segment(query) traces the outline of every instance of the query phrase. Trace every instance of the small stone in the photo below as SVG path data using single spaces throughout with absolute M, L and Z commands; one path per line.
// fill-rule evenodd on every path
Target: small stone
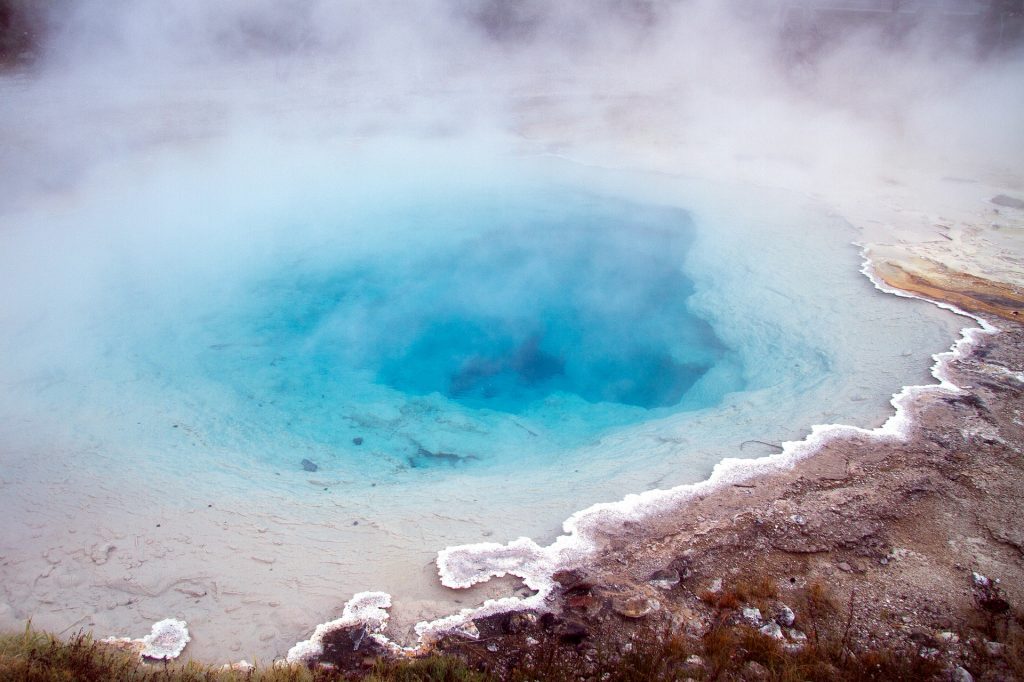
M 649 583 L 654 587 L 665 590 L 669 590 L 676 586 L 680 583 L 681 579 L 680 573 L 672 569 L 664 569 L 654 572 L 649 579 Z
M 784 604 L 780 605 L 775 621 L 783 627 L 791 627 L 795 621 L 795 614 L 790 607 Z
M 845 572 L 853 572 L 853 567 L 848 563 L 844 561 L 836 565 L 841 570 Z
M 319 468 L 317 464 L 308 459 L 302 459 L 301 462 L 302 469 L 308 472 L 316 472 Z
M 537 624 L 538 619 L 535 614 L 526 612 L 511 612 L 502 624 L 502 630 L 509 634 L 514 634 L 527 631 L 534 628 Z
M 453 633 L 472 639 L 477 639 L 481 636 L 478 628 L 474 621 L 470 620 L 465 623 L 457 627 L 452 630 Z
M 990 580 L 985 576 L 976 572 L 975 571 L 972 575 L 973 582 L 975 586 L 982 588 L 990 586 Z
M 586 578 L 585 574 L 580 569 L 572 569 L 570 570 L 561 570 L 556 572 L 552 575 L 552 579 L 564 588 L 570 589 L 584 582 Z
M 801 631 L 794 629 L 790 629 L 786 632 L 788 636 L 793 642 L 802 644 L 806 642 L 808 638 L 806 634 Z
M 796 514 L 790 516 L 790 520 L 794 523 L 800 526 L 804 526 L 807 522 L 805 517 L 802 515 Z
M 762 635 L 775 639 L 780 640 L 784 638 L 781 627 L 775 621 L 762 626 L 759 630 Z
M 910 639 L 919 645 L 930 648 L 934 648 L 938 647 L 938 640 L 927 630 L 920 627 L 911 628 Z
M 486 646 L 486 647 L 488 651 L 492 653 L 496 653 L 498 651 L 498 647 L 497 644 L 491 643 Z
M 764 666 L 754 661 L 748 661 L 743 667 L 741 671 L 741 679 L 753 682 L 758 682 L 770 679 L 770 673 Z
M 946 631 L 938 633 L 938 639 L 942 642 L 952 644 L 959 642 L 959 636 L 955 633 Z
M 107 563 L 112 553 L 116 550 L 116 546 L 110 543 L 107 543 L 94 548 L 91 554 L 91 559 L 94 564 L 102 565 Z
M 364 441 L 365 440 L 361 437 L 356 437 L 352 439 L 353 444 L 357 446 L 362 445 Z
M 589 630 L 582 624 L 575 622 L 568 621 L 563 623 L 560 629 L 559 636 L 560 641 L 565 644 L 578 644 L 590 636 Z
M 1003 655 L 1005 650 L 1005 646 L 1004 644 L 992 641 L 985 641 L 985 647 L 986 653 L 990 656 L 995 657 L 999 657 Z
M 705 664 L 703 658 L 697 655 L 691 654 L 684 662 L 684 667 L 689 668 L 703 668 Z
M 954 667 L 951 678 L 952 678 L 952 682 L 974 682 L 973 675 L 968 670 L 961 666 Z
M 711 583 L 708 589 L 709 592 L 715 593 L 722 592 L 723 582 L 721 578 L 715 578 Z
M 540 643 L 538 640 L 532 637 L 528 637 L 525 639 L 525 643 L 529 646 L 534 646 Z
M 758 626 L 762 623 L 762 615 L 759 609 L 755 607 L 745 607 L 742 611 L 743 618 L 753 625 Z
M 642 618 L 659 609 L 661 605 L 657 600 L 640 596 L 636 596 L 623 599 L 619 599 L 613 600 L 612 605 L 614 611 L 619 614 L 627 618 L 636 619 Z

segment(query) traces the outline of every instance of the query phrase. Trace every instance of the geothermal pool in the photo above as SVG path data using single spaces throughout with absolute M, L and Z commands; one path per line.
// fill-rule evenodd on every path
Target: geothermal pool
M 352 592 L 376 589 L 393 593 L 396 637 L 407 637 L 412 624 L 517 588 L 508 583 L 461 593 L 440 588 L 431 559 L 446 545 L 527 537 L 549 542 L 572 511 L 631 492 L 701 480 L 722 457 L 758 457 L 822 422 L 877 426 L 890 414 L 889 397 L 904 384 L 929 383 L 930 354 L 947 349 L 962 323 L 932 306 L 881 294 L 861 273 L 854 229 L 813 202 L 788 193 L 633 172 L 591 169 L 558 159 L 510 154 L 458 155 L 445 143 L 418 157 L 380 149 L 282 144 L 259 155 L 231 144 L 172 151 L 100 168 L 71 187 L 31 197 L 3 215 L 0 406 L 3 621 L 31 618 L 38 627 L 136 635 L 160 617 L 184 617 L 193 633 L 192 654 L 211 659 L 282 653 L 316 624 L 336 616 Z

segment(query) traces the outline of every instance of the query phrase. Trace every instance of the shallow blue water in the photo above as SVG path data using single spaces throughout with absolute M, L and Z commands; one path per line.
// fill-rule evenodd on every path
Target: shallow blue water
M 265 450 L 272 459 L 294 465 L 294 444 L 282 451 L 273 444 L 286 434 L 318 449 L 318 467 L 333 458 L 362 457 L 373 448 L 378 462 L 400 469 L 536 454 L 588 442 L 608 429 L 675 412 L 712 406 L 726 393 L 742 387 L 736 371 L 709 373 L 716 365 L 735 361 L 709 325 L 687 307 L 694 286 L 683 269 L 696 226 L 684 210 L 640 205 L 574 192 L 539 192 L 511 197 L 467 197 L 463 202 L 379 207 L 342 217 L 314 239 L 296 227 L 288 248 L 254 266 L 198 275 L 185 267 L 170 288 L 185 292 L 170 303 L 132 299 L 132 314 L 118 322 L 135 363 L 156 380 L 184 387 L 213 386 L 231 396 L 227 408 L 208 409 L 207 439 L 236 442 L 243 431 L 250 450 Z M 388 234 L 386 248 L 365 250 L 357 246 L 379 234 Z

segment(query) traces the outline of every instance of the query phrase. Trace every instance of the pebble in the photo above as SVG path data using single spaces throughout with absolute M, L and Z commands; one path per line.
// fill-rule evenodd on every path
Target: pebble
M 722 591 L 723 582 L 721 578 L 717 578 L 712 581 L 708 591 L 713 593 L 717 593 Z
M 491 643 L 486 646 L 487 650 L 492 653 L 496 653 L 498 651 L 498 647 L 497 644 Z
M 319 468 L 317 464 L 308 459 L 301 459 L 301 465 L 303 470 L 309 472 L 316 472 Z
M 781 627 L 775 621 L 762 626 L 759 630 L 762 635 L 775 639 L 782 640 L 784 637 Z
M 778 614 L 776 616 L 775 621 L 780 625 L 786 627 L 791 627 L 795 621 L 795 614 L 790 607 L 784 604 L 780 605 Z
M 841 570 L 845 572 L 853 572 L 853 567 L 848 563 L 844 561 L 836 565 Z

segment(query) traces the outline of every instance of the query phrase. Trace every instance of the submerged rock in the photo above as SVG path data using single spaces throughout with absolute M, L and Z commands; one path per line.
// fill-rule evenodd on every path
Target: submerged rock
M 1024 209 L 1024 200 L 1001 194 L 990 199 L 991 203 L 1001 206 L 1019 209 Z
M 317 464 L 308 459 L 302 459 L 301 463 L 302 469 L 308 472 L 316 472 L 319 468 Z

